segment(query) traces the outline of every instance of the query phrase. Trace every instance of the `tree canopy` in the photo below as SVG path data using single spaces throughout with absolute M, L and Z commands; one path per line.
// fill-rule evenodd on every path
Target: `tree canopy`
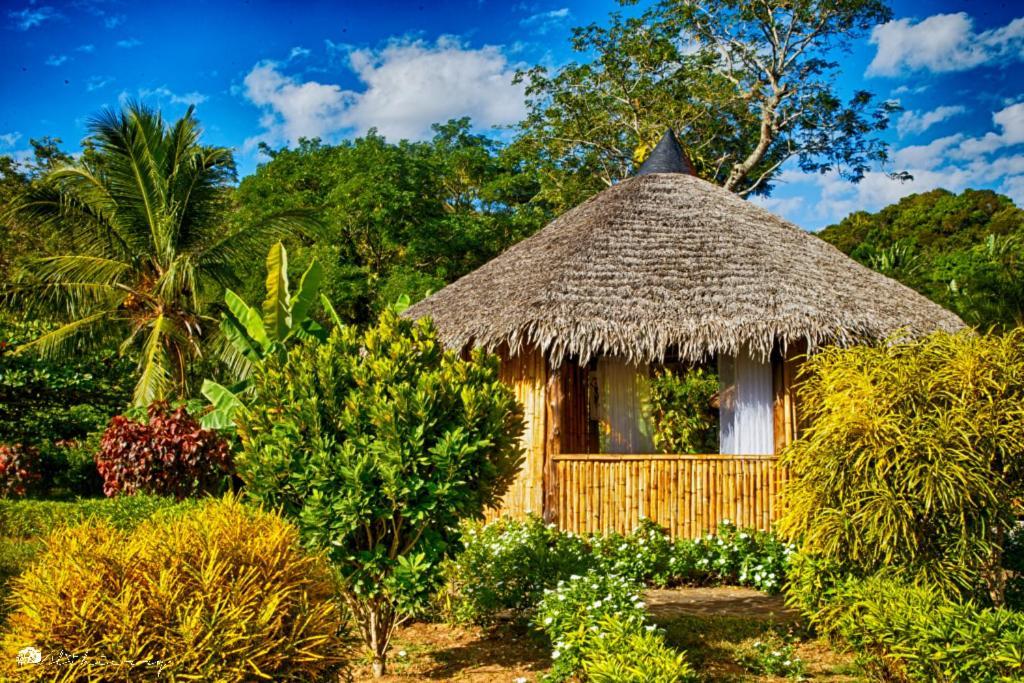
M 28 260 L 7 289 L 15 302 L 51 311 L 63 323 L 20 348 L 54 356 L 75 343 L 120 340 L 122 350 L 135 349 L 139 369 L 133 398 L 138 405 L 189 393 L 190 366 L 199 357 L 216 320 L 207 315 L 207 305 L 229 285 L 238 285 L 241 266 L 262 253 L 266 243 L 307 223 L 305 212 L 271 212 L 255 223 L 237 223 L 233 229 L 225 229 L 230 183 L 236 177 L 233 156 L 229 149 L 203 145 L 192 108 L 174 124 L 166 123 L 158 111 L 131 102 L 122 111 L 105 111 L 90 121 L 86 152 L 78 161 L 60 161 L 13 199 L 9 207 L 10 222 L 24 231 L 41 230 L 53 235 L 53 249 Z
M 372 129 L 367 135 L 329 146 L 318 140 L 304 140 L 294 149 L 266 150 L 271 159 L 241 183 L 237 191 L 238 219 L 244 222 L 259 220 L 267 213 L 304 206 L 321 217 L 326 227 L 318 243 L 288 245 L 294 262 L 303 268 L 314 257 L 325 267 L 323 291 L 343 318 L 353 322 L 366 322 L 403 293 L 418 299 L 475 268 L 542 225 L 551 216 L 542 205 L 533 202 L 538 183 L 493 140 L 472 132 L 468 118 L 435 125 L 432 141 L 389 143 Z
M 819 236 L 860 262 L 900 281 L 959 314 L 965 321 L 983 328 L 1012 328 L 1024 321 L 1024 209 L 1018 208 L 1009 198 L 989 190 L 965 190 L 959 195 L 941 189 L 909 196 L 875 213 L 859 211 L 822 230 Z
M 840 57 L 854 41 L 892 16 L 882 0 L 699 0 L 661 0 L 636 17 L 613 12 L 607 25 L 593 24 L 573 30 L 572 46 L 583 58 L 554 71 L 539 66 L 517 75 L 527 86 L 530 111 L 514 147 L 536 167 L 548 197 L 564 208 L 628 175 L 669 126 L 678 132 L 700 175 L 742 195 L 766 194 L 783 163 L 792 160 L 805 172 L 835 171 L 855 182 L 873 165 L 887 160 L 886 146 L 875 134 L 886 127 L 895 106 L 890 102 L 875 103 L 872 93 L 857 90 L 845 103 L 834 85 Z M 635 5 L 637 0 L 619 0 L 624 5 Z

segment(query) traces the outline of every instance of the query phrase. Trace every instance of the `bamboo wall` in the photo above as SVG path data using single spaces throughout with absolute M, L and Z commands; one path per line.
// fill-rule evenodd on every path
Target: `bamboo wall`
M 525 460 L 519 474 L 503 498 L 500 510 L 492 510 L 487 513 L 488 520 L 506 514 L 520 519 L 530 512 L 541 516 L 544 511 L 544 484 L 547 396 L 546 392 L 547 364 L 542 354 L 535 349 L 510 358 L 502 358 L 500 379 L 512 387 L 518 401 L 523 405 L 526 427 L 520 441 L 525 451 Z
M 636 527 L 642 517 L 650 518 L 676 537 L 695 537 L 715 530 L 720 522 L 728 519 L 740 525 L 768 530 L 779 513 L 777 494 L 789 474 L 778 466 L 776 456 L 690 455 L 569 455 L 553 456 L 557 495 L 549 503 L 560 528 L 580 533 L 617 531 L 625 534 Z
M 768 529 L 779 515 L 777 493 L 789 475 L 778 467 L 775 455 L 641 455 L 595 454 L 596 447 L 587 432 L 586 369 L 568 361 L 552 372 L 541 352 L 535 349 L 502 358 L 501 379 L 512 387 L 525 412 L 526 429 L 521 440 L 526 456 L 520 473 L 503 498 L 500 509 L 487 511 L 488 520 L 501 516 L 521 518 L 532 512 L 564 529 L 582 533 L 632 530 L 643 516 L 654 520 L 678 537 L 694 537 L 713 531 L 725 518 L 743 526 Z M 799 425 L 794 386 L 798 363 L 793 353 L 773 361 L 774 425 L 776 454 L 794 439 Z

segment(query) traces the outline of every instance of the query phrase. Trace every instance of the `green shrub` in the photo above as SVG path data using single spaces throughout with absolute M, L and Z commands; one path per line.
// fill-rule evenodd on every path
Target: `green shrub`
M 817 612 L 833 598 L 837 587 L 849 578 L 841 563 L 809 555 L 805 553 L 795 552 L 789 558 L 785 588 L 787 604 L 806 614 Z M 824 635 L 830 635 L 830 631 L 826 629 Z
M 726 521 L 720 524 L 716 534 L 712 534 L 692 540 L 681 539 L 675 542 L 669 562 L 668 573 L 678 583 L 720 583 L 749 586 L 770 594 L 779 593 L 786 579 L 790 557 L 795 547 L 781 541 L 775 534 L 751 529 L 740 529 L 730 522 Z
M 949 600 L 935 587 L 913 586 L 881 576 L 861 580 L 851 580 L 837 588 L 832 599 L 826 605 L 810 615 L 812 622 L 831 632 L 856 653 L 872 677 L 878 680 L 902 680 L 926 682 L 992 683 L 1024 679 L 1024 614 L 1002 609 L 982 608 L 969 601 L 961 603 Z
M 582 670 L 584 658 L 599 630 L 599 625 L 605 617 L 614 617 L 621 622 L 641 627 L 646 625 L 645 605 L 640 596 L 641 585 L 634 581 L 598 570 L 593 570 L 583 575 L 575 575 L 547 590 L 537 607 L 532 623 L 547 635 L 552 643 L 552 667 L 548 681 L 565 681 Z
M 938 333 L 913 342 L 823 350 L 806 361 L 800 395 L 808 428 L 782 455 L 793 476 L 784 490 L 785 513 L 778 526 L 784 536 L 798 542 L 807 554 L 843 565 L 851 574 L 865 576 L 883 569 L 910 583 L 931 583 L 951 597 L 988 592 L 999 600 L 999 558 L 1005 533 L 1015 525 L 1013 501 L 1024 495 L 1024 430 L 1019 429 L 1024 411 L 1024 328 L 1001 337 L 965 332 L 953 335 Z
M 130 401 L 133 361 L 111 349 L 50 359 L 27 353 L 14 353 L 17 347 L 53 330 L 57 325 L 38 321 L 19 321 L 0 313 L 0 434 L 5 442 L 18 442 L 35 446 L 45 453 L 54 442 L 83 439 L 87 434 L 104 428 L 111 417 Z
M 718 453 L 718 418 L 711 399 L 719 390 L 719 379 L 716 373 L 706 368 L 696 367 L 678 374 L 666 369 L 656 374 L 649 382 L 649 392 L 645 408 L 654 426 L 653 442 L 656 447 L 667 453 Z
M 459 521 L 481 516 L 486 507 L 496 505 L 523 461 L 519 438 L 523 428 L 522 410 L 510 389 L 499 380 L 497 357 L 476 351 L 468 361 L 441 346 L 431 322 L 403 320 L 386 310 L 378 324 L 362 333 L 354 327 L 337 327 L 324 344 L 307 342 L 290 350 L 284 360 L 272 355 L 253 369 L 251 398 L 236 417 L 243 450 L 236 464 L 250 496 L 294 518 L 308 545 L 325 550 L 341 575 L 340 590 L 374 658 L 374 673 L 383 674 L 388 643 L 397 624 L 424 609 L 442 579 L 441 563 L 457 549 Z
M 40 448 L 43 476 L 41 497 L 50 500 L 67 500 L 82 497 L 98 497 L 103 495 L 103 481 L 99 474 L 95 459 L 100 450 L 100 443 L 105 430 L 101 429 L 77 439 L 56 441 L 44 445 Z
M 182 680 L 250 681 L 256 678 L 281 681 L 311 681 L 325 678 L 340 662 L 342 618 L 332 599 L 334 587 L 331 571 L 321 557 L 307 555 L 300 549 L 297 531 L 277 516 L 246 507 L 234 500 L 209 500 L 183 515 L 149 521 L 126 533 L 106 523 L 85 524 L 51 535 L 43 556 L 12 583 L 11 602 L 14 608 L 3 635 L 0 673 L 28 681 Z M 42 654 L 42 662 L 18 665 L 17 654 L 30 646 Z
M 697 679 L 684 654 L 667 645 L 662 634 L 647 626 L 639 629 L 633 621 L 625 621 L 615 616 L 605 616 L 597 623 L 598 635 L 591 640 L 591 647 L 584 653 L 583 670 L 589 683 L 685 683 Z
M 585 572 L 595 561 L 581 536 L 563 532 L 532 515 L 523 522 L 505 518 L 485 525 L 478 522 L 464 523 L 462 534 L 463 549 L 446 563 L 445 611 L 455 622 L 490 623 L 501 613 L 510 612 L 520 617 L 536 605 L 546 588 L 550 588 L 573 574 Z
M 627 535 L 615 533 L 593 536 L 591 540 L 594 552 L 602 568 L 609 573 L 625 577 L 640 583 L 666 586 L 673 578 L 670 561 L 673 554 L 673 544 L 666 531 L 651 520 L 643 518 L 637 528 Z
M 443 608 L 449 618 L 457 622 L 491 623 L 501 613 L 527 617 L 545 590 L 575 574 L 584 574 L 589 568 L 626 578 L 637 583 L 658 586 L 685 584 L 726 584 L 751 586 L 768 593 L 777 593 L 785 583 L 794 546 L 782 542 L 775 534 L 739 528 L 725 521 L 716 534 L 693 540 L 673 540 L 651 520 L 644 520 L 631 534 L 581 536 L 546 525 L 533 516 L 522 522 L 505 518 L 486 525 L 475 523 L 463 526 L 463 550 L 445 564 L 446 587 L 441 596 Z
M 644 603 L 640 597 L 641 585 L 633 580 L 607 573 L 601 569 L 594 569 L 583 575 L 575 575 L 546 591 L 537 608 L 533 620 L 533 625 L 546 634 L 552 644 L 552 668 L 546 678 L 549 682 L 565 681 L 585 673 L 587 680 L 628 683 L 633 681 L 651 683 L 691 681 L 696 679 L 683 654 L 666 645 L 662 635 L 648 620 Z

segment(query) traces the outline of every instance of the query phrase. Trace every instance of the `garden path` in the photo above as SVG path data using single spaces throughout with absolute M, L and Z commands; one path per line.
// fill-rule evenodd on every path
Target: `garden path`
M 797 622 L 799 618 L 798 612 L 786 607 L 782 595 L 771 596 L 749 588 L 724 586 L 720 587 L 691 587 L 667 589 L 650 589 L 645 592 L 645 599 L 650 613 L 657 620 L 667 620 L 677 616 L 691 614 L 726 617 L 733 616 L 769 621 L 782 626 Z

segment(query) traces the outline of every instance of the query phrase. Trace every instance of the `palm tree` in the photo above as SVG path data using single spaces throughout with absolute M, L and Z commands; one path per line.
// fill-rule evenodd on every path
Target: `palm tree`
M 307 215 L 300 212 L 279 213 L 256 225 L 234 226 L 228 222 L 231 182 L 236 178 L 231 150 L 201 145 L 199 125 L 191 109 L 173 125 L 166 125 L 159 112 L 134 102 L 119 112 L 105 111 L 90 121 L 86 151 L 79 160 L 56 167 L 13 205 L 12 219 L 55 231 L 65 254 L 39 258 L 29 263 L 10 291 L 26 303 L 58 308 L 64 324 L 20 348 L 50 355 L 60 353 L 69 343 L 107 341 L 116 333 L 123 353 L 139 350 L 139 377 L 133 394 L 136 405 L 187 393 L 190 365 L 200 357 L 217 324 L 206 311 L 210 302 L 222 299 L 224 288 L 239 285 L 237 272 L 261 257 L 270 242 L 311 224 Z

